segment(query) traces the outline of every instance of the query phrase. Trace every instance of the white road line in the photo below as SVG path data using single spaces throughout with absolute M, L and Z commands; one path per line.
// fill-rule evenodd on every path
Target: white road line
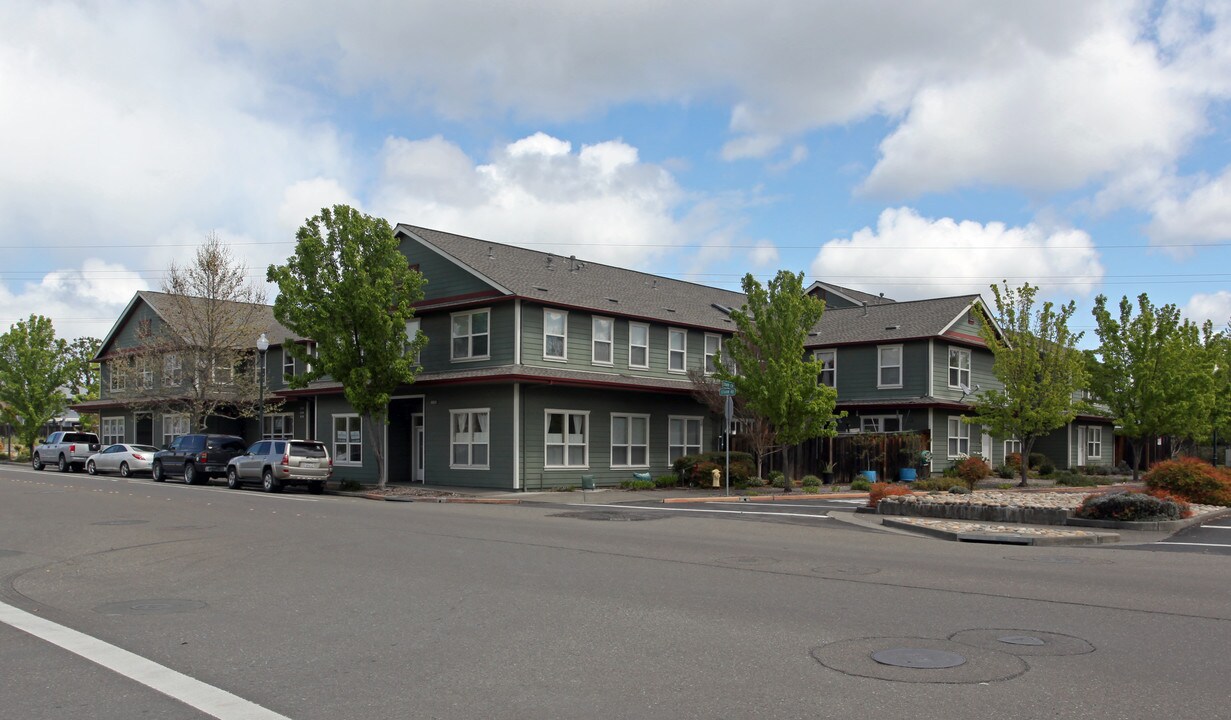
M 0 602 L 0 621 L 15 628 L 69 651 L 114 672 L 131 679 L 220 720 L 290 720 L 288 718 L 242 698 L 95 638 Z
M 1162 541 L 1156 544 L 1169 545 L 1202 546 L 1203 547 L 1222 547 L 1231 548 L 1231 544 L 1202 543 L 1188 542 L 1176 542 Z
M 787 513 L 779 513 L 730 510 L 717 510 L 686 508 L 666 508 L 635 506 L 602 504 L 578 505 L 577 507 L 604 508 L 613 508 L 627 510 L 644 510 L 678 512 L 716 513 L 723 514 L 763 515 L 825 519 L 831 519 L 826 515 Z
M 770 506 L 784 508 L 798 508 L 802 507 L 807 508 L 840 509 L 846 509 L 846 507 L 827 505 L 798 504 L 792 501 L 784 501 L 780 502 L 771 502 L 767 503 L 753 502 L 745 502 L 733 503 L 739 507 L 748 506 Z M 734 504 L 724 502 L 721 503 L 710 501 L 703 504 Z M 865 505 L 867 501 L 863 501 Z

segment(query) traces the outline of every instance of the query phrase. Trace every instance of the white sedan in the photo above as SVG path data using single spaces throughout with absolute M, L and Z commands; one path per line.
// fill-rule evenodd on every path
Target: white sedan
M 159 450 L 153 446 L 145 445 L 125 444 L 121 443 L 108 446 L 101 451 L 92 455 L 87 459 L 86 466 L 87 472 L 92 475 L 107 472 L 117 472 L 123 477 L 128 477 L 137 472 L 151 473 L 153 455 Z

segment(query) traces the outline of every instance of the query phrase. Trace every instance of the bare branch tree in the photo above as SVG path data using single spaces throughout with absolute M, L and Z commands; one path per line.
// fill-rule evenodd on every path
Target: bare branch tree
M 741 449 L 753 454 L 756 464 L 758 477 L 763 477 L 763 462 L 770 456 L 783 450 L 773 426 L 763 417 L 752 411 L 740 397 L 733 397 L 732 419 L 738 426 L 738 433 L 732 437 L 732 450 Z M 687 374 L 693 386 L 692 395 L 696 400 L 706 406 L 714 418 L 725 419 L 725 406 L 726 398 L 720 395 L 721 381 L 697 369 L 691 369 Z

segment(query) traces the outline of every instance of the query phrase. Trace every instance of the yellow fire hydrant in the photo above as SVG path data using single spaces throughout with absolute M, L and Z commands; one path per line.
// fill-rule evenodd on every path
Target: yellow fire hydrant
M 712 479 L 712 487 L 717 488 L 721 487 L 721 470 L 717 468 L 714 468 L 711 473 Z

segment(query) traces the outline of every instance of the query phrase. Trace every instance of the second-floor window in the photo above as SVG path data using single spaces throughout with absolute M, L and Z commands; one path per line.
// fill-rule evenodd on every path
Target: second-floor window
M 878 388 L 902 388 L 902 346 L 898 345 L 878 346 Z
M 283 346 L 282 353 L 283 357 L 282 372 L 283 381 L 286 383 L 295 375 L 295 361 L 289 350 L 289 346 Z
M 716 372 L 722 347 L 722 340 L 720 335 L 706 333 L 704 340 L 704 373 L 708 375 Z
M 151 368 L 147 360 L 143 359 L 138 366 L 138 372 L 140 379 L 140 387 L 145 390 L 152 390 L 154 387 L 154 372 Z
M 613 363 L 614 320 L 610 318 L 600 317 L 593 317 L 592 322 L 592 362 L 596 364 L 609 365 Z
M 649 368 L 649 324 L 629 322 L 629 367 L 645 369 Z
M 409 349 L 410 344 L 416 340 L 420 331 L 420 318 L 414 318 L 406 322 L 406 348 Z M 417 365 L 421 364 L 421 351 L 414 354 L 412 361 Z
M 955 388 L 962 388 L 969 389 L 971 380 L 971 350 L 962 348 L 949 348 L 949 386 Z
M 177 354 L 169 354 L 164 357 L 163 368 L 163 385 L 170 387 L 177 387 L 183 382 L 183 367 L 182 358 Z
M 112 363 L 110 371 L 110 390 L 113 392 L 122 392 L 126 390 L 126 375 L 125 370 L 116 363 Z
M 212 378 L 214 383 L 226 385 L 233 383 L 234 368 L 223 359 L 212 366 Z
M 451 359 L 458 360 L 483 359 L 489 357 L 489 311 L 488 309 L 453 314 L 451 320 Z
M 671 328 L 669 332 L 668 357 L 668 370 L 671 372 L 686 372 L 687 338 L 687 334 L 686 330 Z
M 818 383 L 830 387 L 836 388 L 836 350 L 831 349 L 827 350 L 819 350 L 815 351 L 814 355 L 816 362 L 820 364 L 821 368 L 818 378 Z
M 567 360 L 567 336 L 568 312 L 559 310 L 544 309 L 544 359 Z

